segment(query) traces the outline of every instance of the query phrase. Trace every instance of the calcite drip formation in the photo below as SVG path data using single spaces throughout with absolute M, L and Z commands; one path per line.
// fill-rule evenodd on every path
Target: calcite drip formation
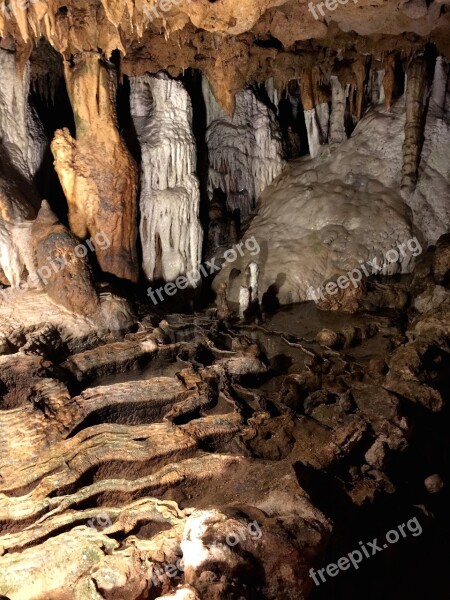
M 247 234 L 255 236 L 263 250 L 258 260 L 259 298 L 281 279 L 280 302 L 287 303 L 308 300 L 307 291 L 354 268 L 362 261 L 382 256 L 397 244 L 418 236 L 424 244 L 433 244 L 447 229 L 450 217 L 446 199 L 449 190 L 446 145 L 449 139 L 449 64 L 441 55 L 433 60 L 421 50 L 402 62 L 389 55 L 381 61 L 355 61 L 349 68 L 337 61 L 337 74 L 321 75 L 316 66 L 302 73 L 297 94 L 290 89 L 285 95 L 297 120 L 302 109 L 310 158 L 286 166 L 287 141 L 280 129 L 282 91 L 278 90 L 272 77 L 262 85 L 253 84 L 236 93 L 234 114 L 228 115 L 215 98 L 212 85 L 203 74 L 196 99 L 204 105 L 204 136 L 206 167 L 198 161 L 199 130 L 195 134 L 192 100 L 185 83 L 164 73 L 130 76 L 130 113 L 139 148 L 140 171 L 119 130 L 116 103 L 119 69 L 98 52 L 79 54 L 71 61 L 64 60 L 64 76 L 75 118 L 75 138 L 67 128 L 57 130 L 51 145 L 57 172 L 68 203 L 70 229 L 79 240 L 101 233 L 111 242 L 107 249 L 95 246 L 96 258 L 102 271 L 136 282 L 141 271 L 148 280 L 173 281 L 196 270 L 202 260 L 205 229 L 207 256 L 218 256 L 225 245 L 237 241 L 241 226 L 261 200 Z M 17 284 L 36 270 L 30 226 L 39 208 L 39 199 L 33 181 L 47 144 L 35 112 L 26 100 L 30 84 L 30 63 L 21 68 L 15 53 L 1 49 L 5 85 L 1 94 L 2 153 L 18 174 L 3 174 L 2 263 L 5 283 Z M 233 271 L 233 285 L 228 285 L 228 299 L 237 303 L 249 260 L 246 255 L 220 274 L 216 284 L 227 283 Z M 383 274 L 409 273 L 414 263 L 405 255 L 398 264 L 382 270 Z M 210 205 L 209 222 L 201 222 L 201 189 Z M 394 73 L 404 67 L 403 83 Z M 142 251 L 142 262 L 138 263 L 138 244 Z M 18 127 L 14 127 L 14 114 L 19 114 Z
M 250 88 L 237 93 L 234 115 L 230 118 L 219 105 L 214 97 L 207 79 L 203 78 L 202 87 L 206 108 L 206 121 L 207 127 L 206 136 L 209 158 L 208 192 L 211 200 L 218 189 L 225 194 L 227 208 L 232 212 L 236 210 L 245 218 L 254 209 L 256 201 L 264 190 L 282 171 L 284 164 L 281 136 L 273 111 L 260 100 Z
M 199 182 L 196 174 L 197 166 L 196 144 L 192 130 L 192 106 L 188 93 L 180 82 L 174 81 L 165 75 L 154 76 L 146 75 L 131 79 L 131 111 L 142 153 L 140 211 L 140 234 L 143 252 L 142 268 L 148 280 L 161 279 L 171 281 L 194 271 L 201 261 L 203 233 L 199 220 L 200 204 Z

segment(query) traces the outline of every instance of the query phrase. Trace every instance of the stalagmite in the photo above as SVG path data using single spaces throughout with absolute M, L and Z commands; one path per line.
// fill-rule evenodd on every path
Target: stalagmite
M 251 304 L 258 303 L 259 289 L 258 290 L 259 284 L 259 277 L 260 273 L 258 263 L 252 262 L 247 267 L 248 271 L 248 275 L 250 294 L 250 300 Z
M 253 208 L 256 200 L 267 186 L 281 173 L 283 166 L 281 136 L 272 111 L 259 100 L 251 89 L 242 90 L 236 97 L 236 108 L 233 118 L 228 117 L 216 102 L 207 79 L 203 77 L 203 91 L 207 112 L 207 140 L 210 164 L 208 190 L 211 199 L 216 188 L 221 190 L 227 195 L 227 206 L 231 212 L 237 210 L 243 216 L 248 215 Z
M 331 76 L 332 94 L 332 109 L 330 119 L 330 143 L 341 143 L 346 139 L 345 124 L 345 113 L 346 93 L 337 76 Z
M 310 154 L 312 158 L 316 157 L 319 151 L 320 145 L 320 134 L 319 129 L 316 118 L 316 112 L 314 108 L 310 110 L 306 110 L 304 111 L 306 127 L 307 131 L 309 148 Z
M 318 128 L 319 126 L 321 144 L 326 144 L 328 141 L 330 122 L 330 110 L 328 102 L 322 102 L 315 107 Z
M 75 116 L 76 128 L 76 139 L 72 138 L 68 129 L 58 130 L 52 143 L 52 151 L 55 158 L 55 167 L 68 201 L 70 227 L 77 237 L 84 238 L 89 234 L 93 237 L 98 233 L 106 234 L 112 245 L 106 250 L 96 245 L 96 253 L 100 268 L 121 278 L 136 281 L 138 277 L 138 265 L 135 245 L 137 236 L 136 203 L 138 176 L 136 165 L 118 131 L 116 111 L 116 74 L 111 64 L 104 61 L 99 54 L 92 52 L 76 56 L 74 65 L 65 62 L 65 75 L 68 90 Z
M 241 286 L 239 292 L 239 318 L 243 319 L 250 305 L 250 292 L 249 288 L 245 286 Z
M 412 192 L 417 181 L 418 171 L 424 137 L 424 118 L 426 83 L 426 63 L 424 57 L 418 57 L 413 59 L 408 68 L 407 73 L 406 107 L 405 139 L 403 149 L 402 190 Z
M 141 219 L 140 230 L 143 253 L 143 270 L 149 280 L 161 278 L 167 281 L 172 281 L 197 269 L 201 259 L 203 235 L 199 220 L 200 194 L 196 169 L 197 153 L 192 128 L 192 107 L 188 93 L 181 83 L 161 74 L 155 77 L 148 75 L 131 79 L 131 110 L 142 153 L 142 179 L 140 205 Z
M 93 317 L 98 311 L 100 304 L 93 283 L 86 256 L 88 249 L 79 245 L 74 237 L 58 220 L 51 210 L 47 202 L 43 201 L 41 208 L 32 228 L 33 242 L 38 268 L 37 272 L 44 284 L 46 292 L 54 302 L 65 307 L 73 313 Z

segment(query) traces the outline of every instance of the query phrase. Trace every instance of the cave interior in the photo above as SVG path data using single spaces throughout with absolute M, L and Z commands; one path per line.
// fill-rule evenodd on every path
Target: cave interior
M 0 5 L 0 600 L 380 600 L 449 599 L 450 367 L 450 0 L 433 0 L 99 0 L 7 0 Z

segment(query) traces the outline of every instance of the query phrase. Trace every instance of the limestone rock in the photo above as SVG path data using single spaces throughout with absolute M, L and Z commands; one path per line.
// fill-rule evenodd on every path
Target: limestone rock
M 425 479 L 424 484 L 428 492 L 433 494 L 441 491 L 444 486 L 444 482 L 439 474 L 434 474 L 429 476 Z
M 74 140 L 67 129 L 57 130 L 52 144 L 55 166 L 68 202 L 70 228 L 78 238 L 83 239 L 90 234 L 93 238 L 99 264 L 103 270 L 120 278 L 138 281 L 138 268 L 136 250 L 137 226 L 137 209 L 136 202 L 138 179 L 137 167 L 117 129 L 116 102 L 116 75 L 111 64 L 107 64 L 98 53 L 93 52 L 77 57 L 74 66 L 65 62 L 65 77 L 75 116 L 77 135 Z M 111 245 L 105 250 L 96 240 L 96 234 L 106 235 Z
M 171 281 L 196 271 L 201 259 L 203 235 L 199 220 L 200 200 L 199 182 L 196 174 L 197 156 L 194 136 L 192 130 L 192 105 L 188 94 L 182 83 L 161 74 L 154 77 L 147 75 L 131 79 L 131 111 L 142 153 L 142 176 L 140 206 L 141 219 L 140 234 L 143 251 L 143 270 L 149 280 L 161 279 Z
M 80 246 L 75 238 L 58 220 L 51 210 L 47 202 L 43 200 L 41 208 L 32 228 L 33 241 L 36 249 L 36 259 L 39 275 L 47 293 L 54 302 L 66 308 L 73 313 L 94 317 L 98 310 L 100 305 L 99 299 L 95 290 L 88 262 L 84 255 L 88 251 L 84 246 L 84 252 L 80 252 Z
M 432 269 L 434 278 L 437 284 L 442 285 L 448 285 L 450 282 L 450 235 L 447 234 L 443 236 L 437 241 L 435 253 L 433 259 Z

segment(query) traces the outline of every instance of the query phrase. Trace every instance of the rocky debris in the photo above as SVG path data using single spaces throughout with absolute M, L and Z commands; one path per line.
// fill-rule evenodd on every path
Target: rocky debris
M 444 486 L 444 482 L 439 474 L 434 474 L 429 476 L 425 479 L 424 484 L 426 488 L 429 493 L 434 494 L 440 492 Z
M 300 337 L 292 324 L 287 334 L 261 326 L 219 321 L 206 314 L 191 318 L 171 315 L 159 323 L 152 318 L 121 342 L 111 342 L 70 355 L 63 363 L 54 364 L 49 356 L 1 356 L 7 376 L 1 379 L 10 396 L 4 396 L 0 418 L 0 520 L 6 525 L 0 537 L 0 593 L 10 597 L 26 593 L 28 599 L 39 598 L 56 588 L 62 594 L 72 577 L 75 590 L 95 590 L 99 598 L 128 597 L 227 599 L 236 592 L 243 598 L 306 598 L 313 585 L 307 571 L 321 557 L 332 530 L 329 516 L 365 505 L 414 482 L 433 493 L 442 490 L 441 463 L 434 460 L 443 441 L 427 424 L 440 417 L 445 405 L 447 341 L 450 337 L 446 304 L 435 311 L 417 316 L 413 311 L 407 324 L 374 315 L 361 327 L 358 316 L 346 315 L 347 323 L 334 328 L 327 313 L 317 312 L 328 323 L 308 341 Z M 403 471 L 426 438 L 428 451 L 418 470 Z M 320 491 L 319 480 L 339 491 L 332 506 Z M 59 543 L 71 549 L 70 574 L 64 554 L 49 558 Z M 33 586 L 21 574 L 25 564 L 34 570 Z M 286 368 L 274 358 L 288 352 L 293 362 Z M 316 342 L 345 341 L 343 347 Z M 52 562 L 51 573 L 43 566 Z M 386 359 L 386 346 L 393 349 Z
M 6 353 L 21 351 L 40 355 L 46 355 L 59 361 L 73 352 L 79 352 L 106 342 L 119 339 L 132 327 L 133 319 L 128 302 L 108 292 L 100 292 L 99 297 L 99 309 L 96 313 L 84 316 L 73 313 L 55 303 L 44 290 L 27 289 L 22 291 L 12 290 L 8 296 L 8 301 L 0 305 L 0 337 L 9 341 Z M 92 288 L 88 288 L 88 293 L 92 294 Z
M 338 349 L 343 347 L 345 343 L 345 338 L 342 333 L 337 332 L 327 329 L 323 329 L 318 333 L 316 337 L 316 341 L 323 346 Z
M 441 286 L 429 285 L 424 292 L 415 298 L 414 307 L 419 313 L 428 313 L 435 310 L 445 303 L 448 304 L 450 299 L 450 291 Z
M 353 314 L 359 311 L 362 302 L 366 295 L 367 291 L 366 284 L 362 281 L 358 286 L 349 285 L 346 289 L 337 288 L 335 294 L 331 295 L 325 293 L 323 297 L 318 298 L 317 306 L 320 310 L 329 311 L 338 311 Z

